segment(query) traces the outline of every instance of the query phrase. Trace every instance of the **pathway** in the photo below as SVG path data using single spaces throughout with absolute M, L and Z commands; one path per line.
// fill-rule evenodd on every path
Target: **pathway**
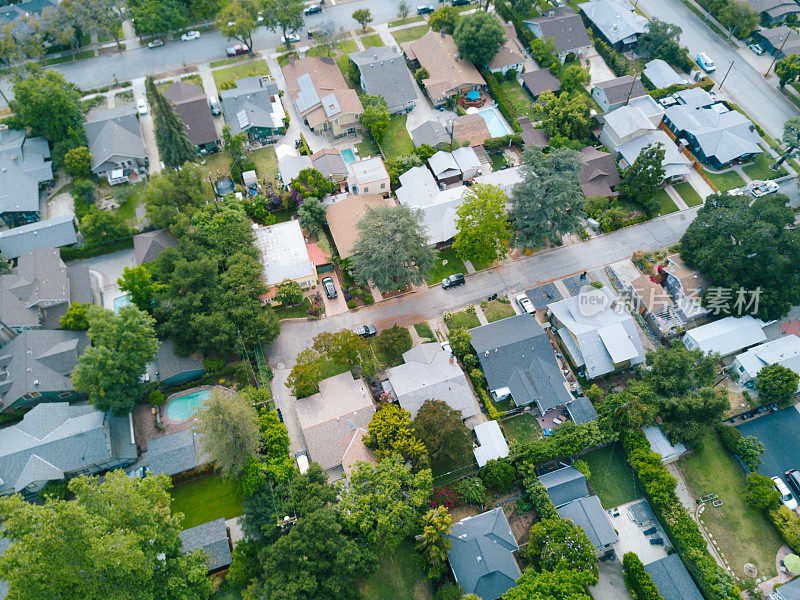
M 680 195 L 674 188 L 673 186 L 669 185 L 664 188 L 664 189 L 667 194 L 675 203 L 680 210 L 684 210 L 688 208 L 688 205 L 684 201 Z
M 479 304 L 474 305 L 475 310 L 475 314 L 482 325 L 485 325 L 489 323 L 488 320 Z
M 124 40 L 121 42 L 125 44 L 126 50 L 139 47 L 141 45 L 134 28 L 133 23 L 130 19 L 123 20 L 122 27 Z
M 160 162 L 160 157 L 156 142 L 154 128 L 154 124 L 151 109 L 146 115 L 140 116 L 139 121 L 143 135 L 143 139 L 149 164 L 148 174 L 159 173 L 161 169 Z M 145 84 L 145 78 L 141 77 L 132 81 L 134 97 L 134 103 L 141 99 L 146 99 Z
M 690 169 L 686 179 L 704 201 L 707 197 L 716 193 L 713 189 L 699 173 L 693 169 Z

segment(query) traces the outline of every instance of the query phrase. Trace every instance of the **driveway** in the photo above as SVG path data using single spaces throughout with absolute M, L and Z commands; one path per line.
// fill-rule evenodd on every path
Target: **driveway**
M 623 568 L 619 557 L 614 560 L 598 562 L 599 578 L 598 584 L 589 588 L 591 595 L 594 600 L 632 600 L 631 596 L 627 589 L 623 575 Z
M 800 469 L 800 411 L 799 404 L 795 406 L 762 416 L 738 426 L 739 431 L 745 436 L 752 435 L 759 439 L 764 446 L 763 463 L 757 471 L 770 477 L 777 475 L 782 477 L 785 472 L 791 469 Z
M 122 294 L 116 281 L 122 276 L 124 267 L 134 267 L 134 253 L 132 248 L 101 256 L 69 262 L 69 268 L 82 267 L 89 270 L 96 282 L 103 299 L 103 306 L 110 309 L 114 298 Z
M 307 446 L 299 422 L 295 408 L 296 399 L 292 396 L 290 390 L 284 385 L 290 373 L 290 369 L 281 367 L 279 364 L 277 368 L 273 368 L 273 378 L 271 382 L 271 386 L 275 407 L 281 410 L 283 421 L 287 428 L 290 441 L 290 452 L 293 457 L 298 450 L 307 450 Z
M 148 101 L 148 111 L 146 115 L 141 115 L 139 118 L 140 127 L 142 131 L 145 148 L 149 163 L 149 167 L 148 171 L 150 174 L 159 173 L 161 169 L 160 164 L 160 157 L 155 138 L 154 125 L 152 113 L 152 108 Z M 146 101 L 145 80 L 143 77 L 132 81 L 134 96 L 134 106 L 141 98 Z
M 585 58 L 588 62 L 590 75 L 591 87 L 600 83 L 611 80 L 616 78 L 616 76 L 606 64 L 601 56 L 593 48 L 590 50 L 591 54 Z

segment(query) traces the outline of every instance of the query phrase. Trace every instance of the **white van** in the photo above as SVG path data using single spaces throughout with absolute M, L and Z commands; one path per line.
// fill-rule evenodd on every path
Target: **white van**
M 295 458 L 297 463 L 300 474 L 304 474 L 308 470 L 309 466 L 308 456 L 306 450 L 300 450 L 295 454 Z

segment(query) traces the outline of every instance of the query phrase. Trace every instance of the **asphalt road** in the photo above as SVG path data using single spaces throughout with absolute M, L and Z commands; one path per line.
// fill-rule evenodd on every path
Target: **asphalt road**
M 733 66 L 725 80 L 723 90 L 746 112 L 761 125 L 764 130 L 776 139 L 782 137 L 784 121 L 800 113 L 797 108 L 777 91 L 777 78 L 766 79 L 743 58 L 739 53 L 751 52 L 746 48 L 735 50 L 717 36 L 704 22 L 688 9 L 678 0 L 639 0 L 638 5 L 648 16 L 676 24 L 682 28 L 681 43 L 688 47 L 691 56 L 695 57 L 699 52 L 704 51 L 716 62 L 717 70 L 709 75 L 717 84 L 722 81 L 732 62 Z
M 800 412 L 800 405 L 781 410 L 755 419 L 738 426 L 739 431 L 744 435 L 753 435 L 764 444 L 765 450 L 763 457 L 763 463 L 757 470 L 762 474 L 770 477 L 778 475 L 785 479 L 784 473 L 791 469 L 800 469 Z

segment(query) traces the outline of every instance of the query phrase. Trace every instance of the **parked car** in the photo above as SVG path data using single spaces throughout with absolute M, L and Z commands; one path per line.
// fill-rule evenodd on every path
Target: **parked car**
M 181 41 L 190 41 L 195 40 L 201 37 L 200 31 L 193 30 L 185 33 L 181 37 Z
M 301 450 L 295 453 L 295 457 L 298 467 L 299 471 L 301 475 L 305 473 L 309 469 L 309 464 L 307 452 L 305 450 Z
M 772 476 L 772 480 L 781 497 L 781 503 L 785 505 L 788 509 L 793 511 L 797 509 L 798 503 L 782 479 L 778 476 Z
M 420 15 L 429 14 L 434 12 L 433 6 L 429 5 L 418 5 L 417 8 L 417 14 Z
M 159 47 L 164 45 L 164 41 L 160 39 L 150 41 L 147 45 L 147 48 L 152 49 Z
M 444 289 L 449 289 L 453 287 L 463 285 L 465 282 L 465 277 L 463 273 L 457 273 L 446 278 L 442 280 L 441 284 Z
M 282 42 L 284 45 L 288 45 L 290 43 L 295 43 L 300 42 L 300 36 L 295 33 L 289 33 L 289 34 L 283 37 L 282 38 Z
M 333 299 L 337 297 L 337 291 L 331 277 L 326 277 L 322 279 L 322 284 L 326 294 L 329 299 Z
M 208 97 L 209 104 L 212 115 L 217 116 L 221 114 L 221 108 L 219 103 L 216 98 Z
M 696 60 L 697 64 L 707 73 L 710 73 L 716 70 L 716 66 L 713 60 L 704 52 L 701 52 L 697 55 Z
M 535 314 L 536 310 L 533 304 L 529 298 L 526 293 L 520 293 L 515 298 L 517 303 L 524 312 L 530 314 Z
M 800 494 L 800 472 L 796 469 L 791 469 L 785 473 L 785 477 L 790 487 L 794 489 L 795 493 Z
M 759 44 L 757 43 L 750 43 L 752 44 L 748 44 L 748 48 L 750 48 L 755 54 L 759 55 L 759 56 L 764 54 L 765 52 L 764 48 Z
M 753 197 L 757 198 L 777 192 L 779 188 L 778 184 L 773 181 L 766 180 L 768 181 L 761 181 L 751 182 L 751 193 Z
M 249 47 L 245 44 L 237 44 L 233 46 L 226 49 L 226 55 L 230 57 L 241 55 L 249 52 Z
M 144 98 L 140 98 L 137 102 L 137 111 L 139 115 L 146 115 L 148 112 L 148 108 L 146 100 Z
M 365 338 L 374 336 L 378 333 L 376 327 L 372 324 L 366 324 L 358 327 L 353 330 L 356 334 L 360 336 Z
M 470 4 L 471 0 L 452 0 L 451 2 L 452 6 L 457 6 L 466 5 Z
M 307 15 L 318 14 L 322 12 L 322 8 L 321 4 L 316 4 L 318 5 L 313 5 L 308 7 L 304 9 L 304 15 Z

